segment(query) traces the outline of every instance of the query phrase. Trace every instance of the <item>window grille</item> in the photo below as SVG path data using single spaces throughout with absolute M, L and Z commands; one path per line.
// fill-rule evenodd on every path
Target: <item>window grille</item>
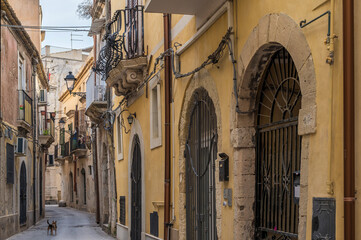
M 120 196 L 119 199 L 119 214 L 120 212 L 119 220 L 120 224 L 121 224 L 125 225 L 126 219 L 126 207 L 125 202 L 126 204 L 126 200 L 125 196 Z

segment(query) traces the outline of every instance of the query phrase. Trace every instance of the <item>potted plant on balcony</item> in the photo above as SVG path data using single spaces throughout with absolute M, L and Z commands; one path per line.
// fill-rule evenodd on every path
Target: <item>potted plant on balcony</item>
M 49 131 L 50 130 L 47 129 L 43 130 L 43 135 L 49 135 Z

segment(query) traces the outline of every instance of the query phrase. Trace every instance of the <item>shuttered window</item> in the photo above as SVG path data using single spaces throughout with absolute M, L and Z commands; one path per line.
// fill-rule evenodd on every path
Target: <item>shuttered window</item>
M 6 147 L 6 151 L 7 167 L 7 183 L 10 184 L 14 184 L 14 146 L 8 143 L 7 143 Z
M 125 196 L 120 196 L 119 199 L 119 206 L 120 204 L 119 210 L 120 208 L 119 213 L 120 213 L 119 220 L 120 224 L 121 224 L 125 225 L 126 217 L 126 211 L 125 200 Z
M 159 221 L 158 212 L 154 211 L 153 213 L 150 213 L 150 231 L 151 235 L 158 237 L 159 233 Z

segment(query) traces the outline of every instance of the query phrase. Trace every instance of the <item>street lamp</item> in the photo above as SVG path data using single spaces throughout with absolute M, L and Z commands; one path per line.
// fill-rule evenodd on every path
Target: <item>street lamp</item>
M 128 117 L 127 118 L 129 125 L 133 125 L 132 124 L 134 120 L 135 117 L 136 119 L 136 113 L 132 114 L 130 113 Z
M 70 94 L 77 95 L 81 97 L 85 97 L 86 95 L 86 93 L 84 92 L 73 92 L 74 88 L 74 86 L 76 79 L 72 73 L 71 70 L 69 73 L 64 79 L 66 83 L 67 88 Z
M 59 121 L 59 125 L 60 129 L 61 129 L 65 127 L 65 122 L 62 117 Z

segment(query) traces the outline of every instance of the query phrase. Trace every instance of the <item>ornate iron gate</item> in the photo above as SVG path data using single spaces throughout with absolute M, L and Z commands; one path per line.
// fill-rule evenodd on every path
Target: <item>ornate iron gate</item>
M 186 218 L 187 240 L 213 240 L 217 239 L 216 224 L 215 191 L 215 161 L 217 153 L 217 121 L 213 103 L 205 89 L 202 88 L 195 91 L 192 97 L 193 107 L 191 112 L 189 129 L 185 152 L 186 162 Z
M 20 176 L 20 225 L 25 224 L 27 220 L 27 180 L 26 167 L 24 162 L 23 161 L 21 165 Z
M 273 55 L 263 76 L 264 77 L 259 89 L 258 99 L 257 142 L 256 181 L 256 239 L 278 239 L 282 240 L 297 239 L 298 228 L 299 208 L 295 197 L 299 197 L 299 191 L 295 192 L 294 181 L 294 173 L 299 173 L 300 169 L 301 141 L 301 136 L 298 135 L 298 115 L 301 104 L 301 93 L 298 75 L 295 65 L 289 53 L 283 47 Z
M 131 224 L 131 240 L 141 240 L 142 224 L 142 215 L 141 217 L 142 210 L 141 201 L 142 195 L 141 186 L 142 188 L 141 181 L 142 181 L 141 176 L 141 155 L 139 137 L 136 135 L 134 138 L 133 156 L 132 160 L 131 171 Z

